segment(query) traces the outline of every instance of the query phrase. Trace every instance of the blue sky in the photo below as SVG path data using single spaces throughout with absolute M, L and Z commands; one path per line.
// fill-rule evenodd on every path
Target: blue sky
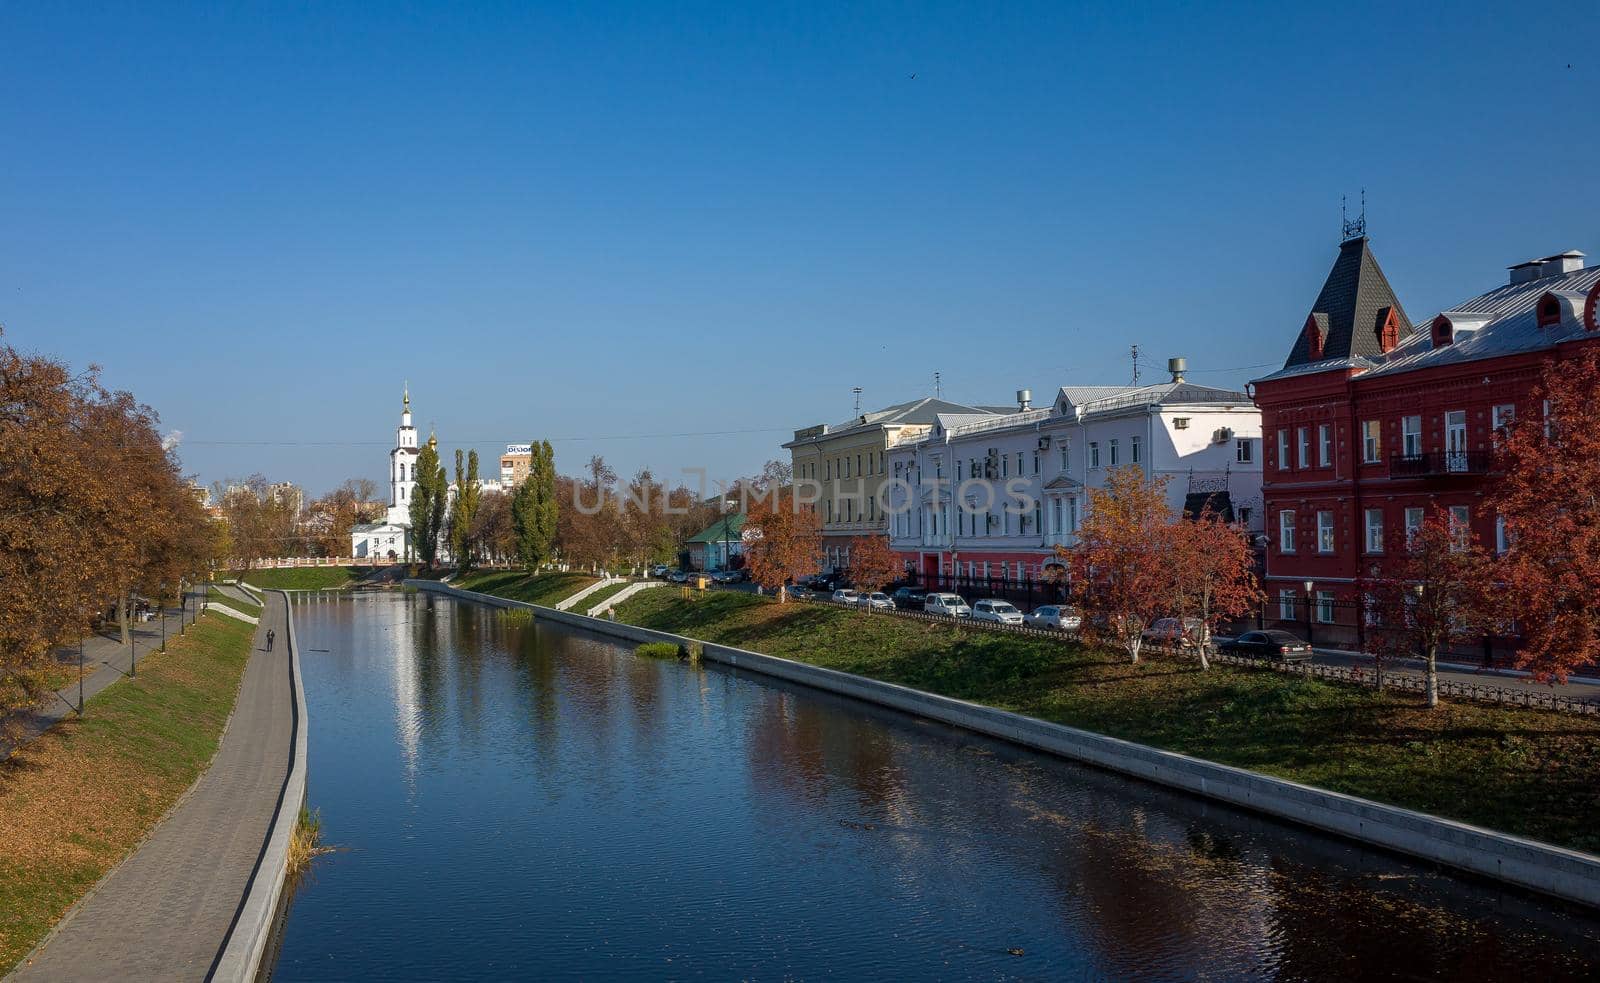
M 1184 354 L 1199 381 L 1237 386 L 1283 358 L 1336 252 L 1340 195 L 1367 189 L 1373 247 L 1414 319 L 1499 283 L 1507 263 L 1572 247 L 1600 254 L 1600 198 L 1589 189 L 1600 147 L 1591 117 L 1599 74 L 1577 8 L 1262 5 L 1215 10 L 1159 5 L 594 5 L 371 8 L 0 5 L 0 218 L 0 320 L 12 345 L 104 367 L 108 383 L 133 390 L 183 435 L 184 465 L 206 481 L 258 471 L 321 491 L 354 474 L 381 478 L 404 379 L 446 449 L 552 437 L 564 471 L 601 452 L 620 470 L 753 472 L 796 427 L 848 417 L 857 384 L 871 407 L 929 394 L 937 370 L 951 399 L 1006 403 L 1016 388 L 1128 381 L 1128 345 L 1138 343 L 1152 369 Z

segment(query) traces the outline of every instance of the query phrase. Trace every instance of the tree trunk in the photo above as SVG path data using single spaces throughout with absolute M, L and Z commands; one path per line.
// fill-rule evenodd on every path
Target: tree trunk
M 1208 650 L 1210 642 L 1210 633 L 1208 628 L 1202 626 L 1201 635 L 1198 645 L 1198 650 L 1200 666 L 1203 670 L 1209 670 Z
M 1428 708 L 1435 708 L 1438 704 L 1438 679 L 1436 657 L 1437 645 L 1429 645 L 1427 652 L 1425 680 L 1426 700 Z
M 129 595 L 125 593 L 119 597 L 117 606 L 121 645 L 129 645 L 131 641 L 130 614 L 130 602 Z
M 1131 662 L 1136 665 L 1139 661 L 1139 658 L 1142 640 L 1142 637 L 1136 635 L 1125 645 L 1131 657 Z

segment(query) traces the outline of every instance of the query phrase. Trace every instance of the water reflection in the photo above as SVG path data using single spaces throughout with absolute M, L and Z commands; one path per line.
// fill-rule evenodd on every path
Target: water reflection
M 277 972 L 281 978 L 683 975 L 1088 978 L 1593 978 L 1596 923 L 1556 907 L 1205 803 L 923 722 L 737 672 L 640 659 L 608 641 L 441 599 L 396 596 L 296 609 L 304 655 L 311 719 L 311 795 L 331 839 L 355 850 L 332 859 L 290 912 Z

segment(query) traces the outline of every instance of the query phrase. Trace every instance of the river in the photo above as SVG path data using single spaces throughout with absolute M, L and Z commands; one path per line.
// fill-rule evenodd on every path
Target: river
M 1180 794 L 749 673 L 639 658 L 621 643 L 511 613 L 426 595 L 390 594 L 294 606 L 310 719 L 309 798 L 336 853 L 320 859 L 289 901 L 273 972 L 279 980 L 540 978 L 957 979 L 1593 979 L 1600 975 L 1600 924 L 1572 909 Z

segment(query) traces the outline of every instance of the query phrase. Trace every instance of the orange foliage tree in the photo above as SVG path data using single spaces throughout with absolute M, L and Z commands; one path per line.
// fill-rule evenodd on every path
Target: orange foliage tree
M 1376 574 L 1360 582 L 1369 624 L 1364 636 L 1366 649 L 1381 666 L 1385 657 L 1403 658 L 1420 656 L 1425 659 L 1425 692 L 1428 707 L 1438 706 L 1437 655 L 1485 630 L 1488 623 L 1488 590 L 1492 581 L 1490 563 L 1467 529 L 1455 526 L 1444 512 L 1436 509 L 1427 516 L 1421 527 L 1408 535 L 1402 531 L 1390 537 L 1387 561 Z
M 1121 647 L 1136 664 L 1140 653 L 1143 633 L 1153 620 L 1172 610 L 1176 592 L 1171 546 L 1177 517 L 1166 500 L 1166 477 L 1147 481 L 1141 468 L 1132 465 L 1110 470 L 1104 488 L 1089 490 L 1089 510 L 1079 528 L 1075 546 L 1056 548 L 1071 570 L 1073 598 L 1085 615 L 1081 632 L 1087 639 Z
M 787 599 L 786 585 L 819 572 L 821 553 L 821 520 L 812 506 L 797 504 L 792 493 L 787 492 L 775 496 L 763 497 L 752 502 L 742 532 L 745 554 L 752 579 L 765 589 L 776 592 L 781 603 Z
M 1254 561 L 1246 530 L 1239 525 L 1226 522 L 1208 507 L 1192 519 L 1177 518 L 1166 532 L 1174 603 L 1172 612 L 1180 617 L 1197 619 L 1201 624 L 1198 651 L 1201 668 L 1209 668 L 1208 654 L 1212 635 L 1221 620 L 1246 616 L 1261 603 L 1263 596 L 1254 574 Z
M 1600 662 L 1600 495 L 1600 401 L 1600 348 L 1591 342 L 1577 355 L 1547 363 L 1541 382 L 1501 439 L 1499 463 L 1504 476 L 1498 486 L 1496 506 L 1505 526 L 1510 549 L 1496 566 L 1504 617 L 1514 618 L 1522 636 L 1516 662 L 1540 679 L 1564 681 L 1573 668 Z
M 886 534 L 854 537 L 849 546 L 849 575 L 852 582 L 857 588 L 865 592 L 878 591 L 904 575 L 904 560 L 891 549 Z
M 95 614 L 114 604 L 125 617 L 130 593 L 138 590 L 157 597 L 172 597 L 179 581 L 208 569 L 218 542 L 155 428 L 157 417 L 127 394 L 109 392 L 100 385 L 95 370 L 76 376 L 63 364 L 0 344 L 0 599 L 0 729 L 17 718 L 6 711 L 34 703 L 46 695 L 56 647 L 84 631 Z

